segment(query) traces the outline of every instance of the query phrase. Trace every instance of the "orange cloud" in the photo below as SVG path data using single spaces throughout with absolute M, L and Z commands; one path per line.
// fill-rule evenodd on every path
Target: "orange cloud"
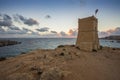
M 77 29 L 71 29 L 68 31 L 68 35 L 74 37 L 76 37 L 78 32 Z
M 72 35 L 73 31 L 74 32 L 71 28 L 68 32 L 68 35 Z

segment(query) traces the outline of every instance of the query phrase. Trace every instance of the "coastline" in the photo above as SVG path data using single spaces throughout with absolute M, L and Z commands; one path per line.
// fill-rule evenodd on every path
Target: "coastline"
M 21 44 L 21 42 L 8 40 L 0 40 L 0 47 L 8 46 L 12 45 Z
M 0 76 L 1 80 L 18 80 L 16 79 L 25 80 L 48 80 L 52 78 L 55 78 L 51 80 L 111 80 L 115 79 L 116 80 L 120 80 L 120 76 L 119 75 L 120 71 L 119 66 L 120 68 L 120 49 L 118 48 L 112 48 L 104 47 L 96 52 L 91 52 L 83 51 L 73 45 L 63 45 L 65 46 L 60 46 L 54 49 L 39 49 L 28 52 L 29 53 L 19 55 L 15 57 L 7 58 L 6 60 L 2 61 L 0 61 Z

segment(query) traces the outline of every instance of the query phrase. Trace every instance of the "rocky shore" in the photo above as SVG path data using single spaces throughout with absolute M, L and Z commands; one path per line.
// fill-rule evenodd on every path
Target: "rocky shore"
M 14 41 L 6 40 L 0 40 L 0 47 L 8 46 L 12 45 L 21 44 L 21 42 Z
M 22 54 L 18 56 L 9 58 L 0 62 L 0 80 L 120 80 L 120 49 L 115 48 L 111 48 L 105 47 L 101 48 L 101 50 L 90 52 L 80 50 L 80 48 L 73 45 L 67 45 L 63 46 L 64 45 L 60 46 L 55 49 L 41 49 L 35 50 L 25 54 Z

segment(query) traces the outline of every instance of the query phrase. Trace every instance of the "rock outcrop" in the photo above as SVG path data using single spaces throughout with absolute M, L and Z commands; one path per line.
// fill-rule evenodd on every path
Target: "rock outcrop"
M 1 40 L 0 43 L 0 47 L 8 46 L 17 44 L 21 44 L 21 42 L 14 41 L 6 40 Z

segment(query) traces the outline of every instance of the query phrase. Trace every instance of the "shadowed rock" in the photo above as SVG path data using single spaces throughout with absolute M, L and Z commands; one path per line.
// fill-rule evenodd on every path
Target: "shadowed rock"
M 14 41 L 6 40 L 1 40 L 0 43 L 0 47 L 8 46 L 17 44 L 21 44 L 21 42 Z
M 4 57 L 0 57 L 0 61 L 3 61 L 7 59 Z

